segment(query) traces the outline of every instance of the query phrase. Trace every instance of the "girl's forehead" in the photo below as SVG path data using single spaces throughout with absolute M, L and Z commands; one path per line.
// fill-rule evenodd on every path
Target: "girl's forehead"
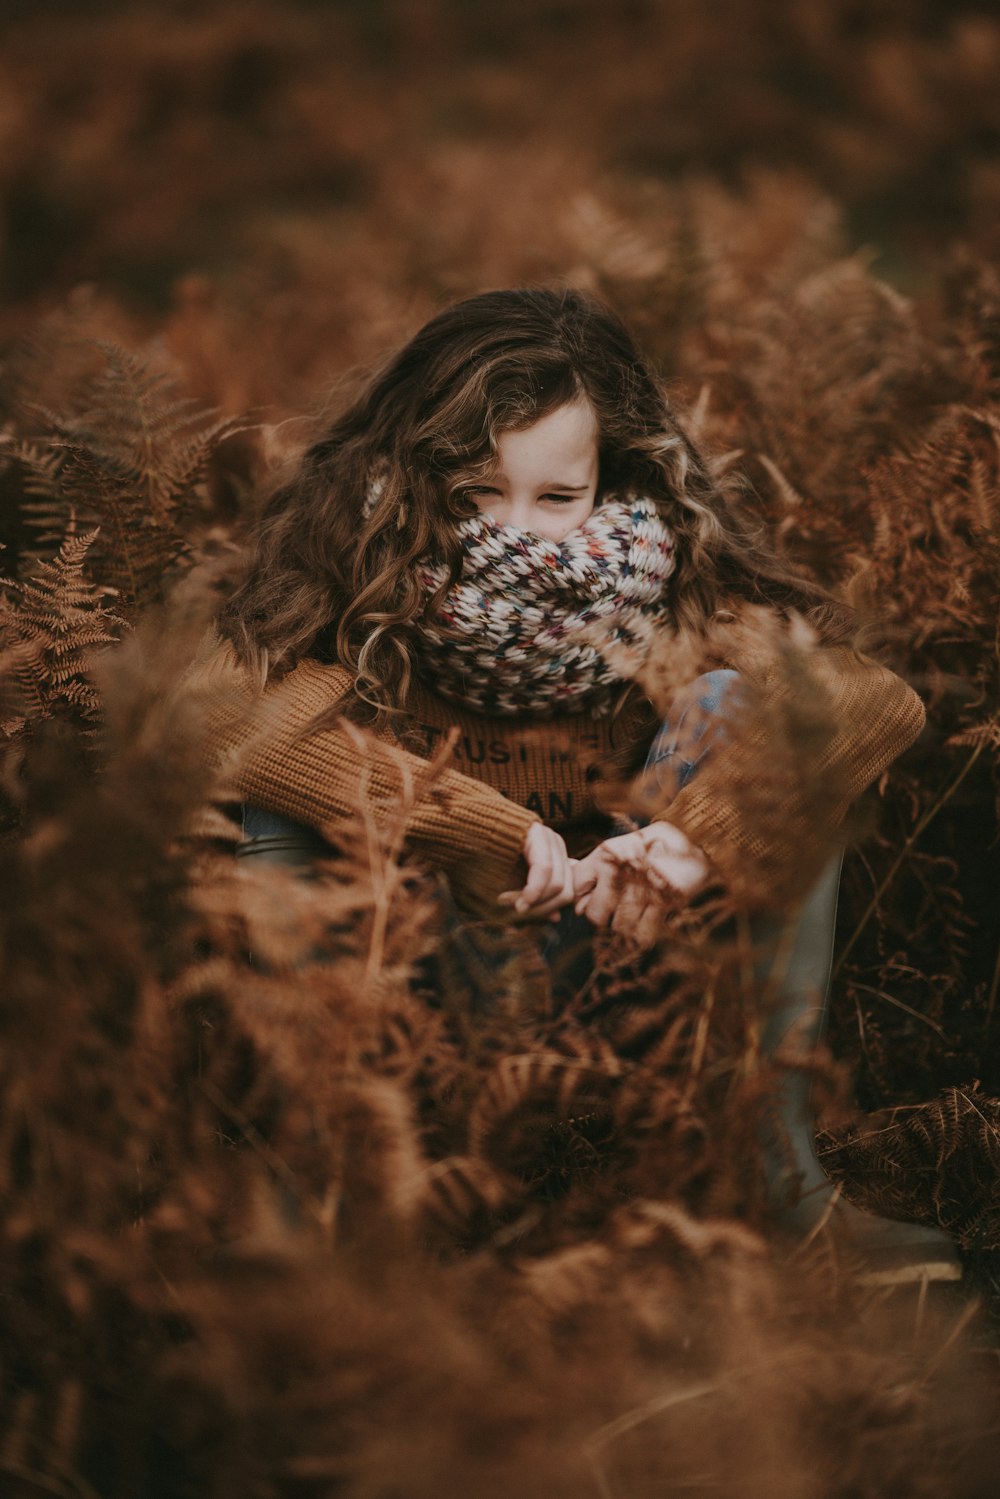
M 599 435 L 596 415 L 589 401 L 581 397 L 556 408 L 525 427 L 499 433 L 497 440 L 498 459 L 502 466 L 533 461 L 556 461 L 587 464 L 596 455 Z

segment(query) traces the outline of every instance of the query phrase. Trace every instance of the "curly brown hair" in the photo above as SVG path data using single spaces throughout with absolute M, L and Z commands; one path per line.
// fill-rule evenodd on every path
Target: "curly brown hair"
M 621 320 L 601 302 L 574 289 L 528 288 L 487 292 L 456 303 L 430 320 L 378 373 L 322 439 L 306 452 L 294 477 L 270 496 L 256 526 L 246 573 L 219 620 L 222 632 L 262 680 L 282 674 L 306 654 L 341 663 L 355 676 L 357 698 L 381 715 L 402 707 L 413 676 L 412 644 L 418 621 L 428 606 L 414 563 L 427 553 L 445 560 L 455 581 L 461 560 L 457 525 L 475 509 L 464 490 L 496 463 L 498 434 L 523 428 L 581 394 L 593 405 L 599 428 L 599 499 L 615 492 L 640 493 L 656 501 L 676 538 L 678 563 L 671 585 L 671 604 L 678 627 L 702 628 L 718 609 L 740 600 L 803 614 L 826 640 L 850 636 L 851 612 L 816 584 L 797 575 L 770 545 L 762 528 L 729 502 L 684 431 Z

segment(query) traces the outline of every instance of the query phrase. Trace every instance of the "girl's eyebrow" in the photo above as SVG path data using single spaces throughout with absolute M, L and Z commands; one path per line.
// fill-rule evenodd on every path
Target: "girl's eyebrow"
M 573 484 L 556 481 L 548 481 L 538 487 L 543 491 L 552 491 L 556 490 L 570 492 L 582 491 L 588 488 L 588 483 Z M 469 487 L 484 489 L 498 489 L 498 483 L 496 478 L 485 478 L 475 481 L 470 481 Z

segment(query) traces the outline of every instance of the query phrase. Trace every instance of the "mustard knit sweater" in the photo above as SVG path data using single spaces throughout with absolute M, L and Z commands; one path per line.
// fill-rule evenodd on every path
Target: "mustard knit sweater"
M 609 812 L 626 779 L 641 767 L 660 719 L 636 689 L 612 718 L 591 720 L 584 715 L 500 718 L 460 710 L 422 685 L 411 694 L 404 716 L 376 735 L 335 717 L 352 683 L 346 669 L 307 658 L 279 682 L 260 690 L 226 644 L 212 639 L 195 672 L 209 700 L 209 750 L 218 771 L 217 799 L 245 801 L 307 823 L 335 843 L 357 834 L 361 807 L 380 832 L 402 827 L 407 846 L 448 876 L 457 902 L 471 915 L 497 914 L 496 895 L 524 883 L 523 846 L 529 825 L 540 819 L 561 833 L 575 855 L 585 852 L 610 833 Z M 754 905 L 786 904 L 804 893 L 802 881 L 826 859 L 847 806 L 920 734 L 925 712 L 917 695 L 889 670 L 843 646 L 813 651 L 811 677 L 821 685 L 828 711 L 807 744 L 774 742 L 783 711 L 796 709 L 793 685 L 751 649 L 738 652 L 732 663 L 760 693 L 765 712 L 716 753 L 666 806 L 643 809 L 646 816 L 666 816 L 704 850 L 724 879 Z M 450 731 L 455 742 L 441 762 Z

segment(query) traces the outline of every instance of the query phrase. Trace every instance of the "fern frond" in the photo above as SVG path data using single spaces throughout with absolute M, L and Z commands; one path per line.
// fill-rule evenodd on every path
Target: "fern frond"
M 175 375 L 112 343 L 100 342 L 106 363 L 81 390 L 80 407 L 74 425 L 78 433 L 86 433 L 99 440 L 93 444 L 110 459 L 117 458 L 130 482 L 143 491 L 149 512 L 162 523 L 175 518 L 201 477 L 214 450 L 222 440 L 241 429 L 239 421 L 222 418 L 195 399 L 185 395 Z
M 34 540 L 33 556 L 50 556 L 69 520 L 101 530 L 89 557 L 92 571 L 119 594 L 126 609 L 161 598 L 166 579 L 192 551 L 191 522 L 207 505 L 202 483 L 218 446 L 243 427 L 237 420 L 224 419 L 184 393 L 172 371 L 112 343 L 94 341 L 100 359 L 99 367 L 87 369 L 60 409 L 29 401 L 21 407 L 22 430 L 11 445 L 12 456 L 21 465 L 27 497 L 21 506 Z
M 9 700 L 17 704 L 19 711 L 8 708 L 0 728 L 8 735 L 66 708 L 86 721 L 98 717 L 100 697 L 87 675 L 94 650 L 115 643 L 126 621 L 104 605 L 110 591 L 88 580 L 83 569 L 97 532 L 66 535 L 55 560 L 38 562 L 30 578 L 8 581 L 0 601 L 0 641 L 8 654 Z

